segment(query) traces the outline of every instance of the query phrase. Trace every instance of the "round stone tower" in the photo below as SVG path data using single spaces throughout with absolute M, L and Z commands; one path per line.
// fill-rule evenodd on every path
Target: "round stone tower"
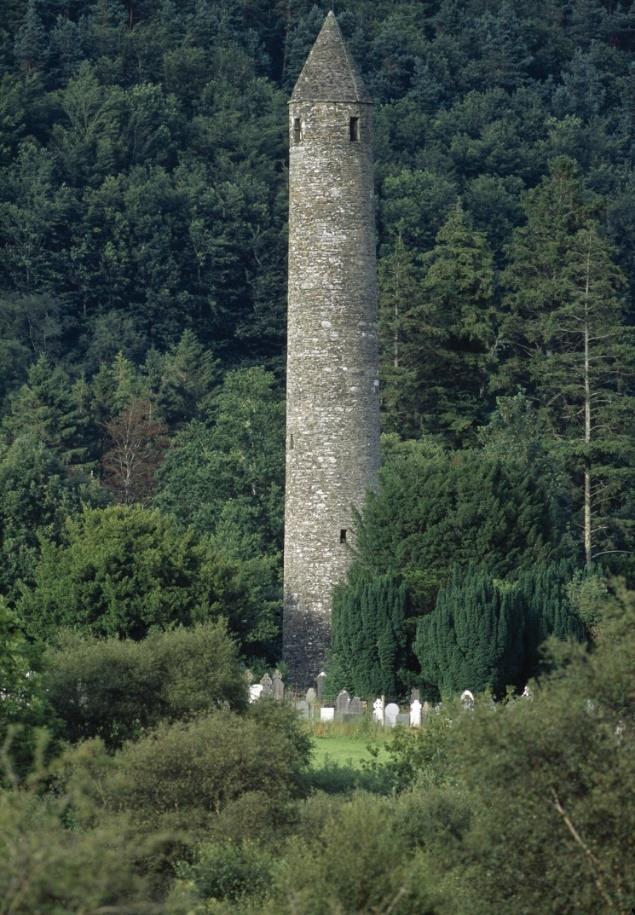
M 344 579 L 353 555 L 355 510 L 362 507 L 367 490 L 375 484 L 379 463 L 379 432 L 376 263 L 374 219 L 371 100 L 346 49 L 335 15 L 329 13 L 296 84 L 289 106 L 290 158 L 287 401 L 283 653 L 294 683 L 305 687 L 323 667 L 330 639 L 331 593 L 334 585 Z

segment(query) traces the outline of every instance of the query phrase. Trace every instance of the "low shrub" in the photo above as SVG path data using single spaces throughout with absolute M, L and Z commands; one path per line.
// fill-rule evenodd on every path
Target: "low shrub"
M 59 647 L 48 651 L 45 656 L 45 687 L 62 735 L 73 742 L 94 737 L 100 737 L 109 749 L 114 749 L 164 721 L 182 720 L 224 705 L 240 711 L 246 707 L 246 684 L 239 665 L 235 646 L 228 634 L 223 620 L 184 629 L 152 633 L 142 641 L 110 639 L 103 640 L 73 633 L 64 636 Z

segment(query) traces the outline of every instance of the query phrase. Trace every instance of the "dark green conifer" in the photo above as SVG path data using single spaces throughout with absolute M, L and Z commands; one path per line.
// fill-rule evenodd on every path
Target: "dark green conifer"
M 37 0 L 28 0 L 27 6 L 23 22 L 16 36 L 15 43 L 15 56 L 25 71 L 30 73 L 40 68 L 45 61 L 47 49 L 47 37 L 39 13 Z
M 370 578 L 354 575 L 348 585 L 341 587 L 335 591 L 332 621 L 332 647 L 329 680 L 336 687 L 345 687 L 362 696 L 379 695 L 398 696 L 401 686 L 400 676 L 405 660 L 406 636 L 404 627 L 406 607 L 406 584 L 398 576 L 388 575 Z

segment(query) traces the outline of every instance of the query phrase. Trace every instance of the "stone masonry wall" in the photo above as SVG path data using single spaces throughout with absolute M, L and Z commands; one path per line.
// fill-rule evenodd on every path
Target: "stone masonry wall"
M 372 159 L 372 107 L 365 103 L 297 100 L 290 105 L 290 178 L 286 477 L 283 654 L 296 685 L 307 686 L 323 666 L 330 637 L 331 592 L 334 584 L 343 580 L 352 557 L 354 542 L 354 507 L 361 508 L 367 491 L 375 482 L 379 464 L 379 432 L 376 269 Z M 351 139 L 350 118 L 359 118 L 359 140 Z M 299 117 L 301 134 L 298 141 L 296 121 Z

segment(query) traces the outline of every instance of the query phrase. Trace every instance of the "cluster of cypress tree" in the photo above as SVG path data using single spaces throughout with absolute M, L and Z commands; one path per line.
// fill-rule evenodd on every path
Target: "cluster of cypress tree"
M 449 582 L 439 590 L 434 609 L 417 620 L 414 641 L 408 636 L 411 625 L 407 583 L 396 573 L 373 577 L 355 569 L 348 585 L 339 588 L 334 595 L 332 648 L 329 675 L 333 688 L 345 687 L 363 696 L 384 694 L 395 698 L 414 682 L 433 698 L 469 689 L 475 692 L 489 690 L 500 696 L 509 686 L 519 689 L 541 670 L 541 646 L 550 636 L 584 641 L 589 633 L 569 598 L 568 587 L 576 572 L 571 561 L 537 564 L 532 570 L 521 573 L 515 580 L 497 578 L 491 570 L 473 565 L 465 569 L 455 568 Z M 413 672 L 418 663 L 421 672 Z
M 434 611 L 419 620 L 413 649 L 421 666 L 421 679 L 442 695 L 466 689 L 474 691 L 492 690 L 496 694 L 502 694 L 508 686 L 520 687 L 540 671 L 540 647 L 549 636 L 582 640 L 586 637 L 585 626 L 568 599 L 566 588 L 575 571 L 569 562 L 539 565 L 513 582 L 496 579 L 485 569 L 471 568 L 464 572 L 456 570 L 449 584 L 440 590 Z
M 405 629 L 407 590 L 405 582 L 397 576 L 389 574 L 370 579 L 361 575 L 354 575 L 349 586 L 335 589 L 332 622 L 332 654 L 329 676 L 330 684 L 336 688 L 347 687 L 359 695 L 384 694 L 393 696 L 398 693 L 406 657 L 407 643 Z

